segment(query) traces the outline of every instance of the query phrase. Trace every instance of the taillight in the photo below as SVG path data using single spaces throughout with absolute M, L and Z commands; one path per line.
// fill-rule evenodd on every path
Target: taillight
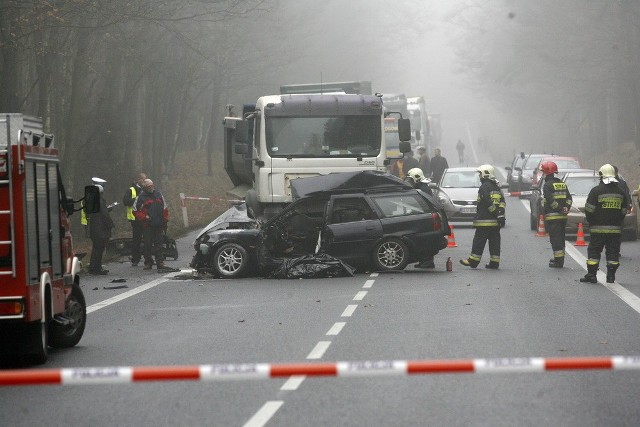
M 0 316 L 12 316 L 21 315 L 23 312 L 23 306 L 22 302 L 16 301 L 0 301 Z
M 440 231 L 442 228 L 442 223 L 440 215 L 437 213 L 432 213 L 433 227 L 434 231 Z

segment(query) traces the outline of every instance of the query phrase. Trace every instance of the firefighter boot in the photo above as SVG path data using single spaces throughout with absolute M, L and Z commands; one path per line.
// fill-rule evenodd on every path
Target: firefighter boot
M 464 266 L 470 267 L 475 269 L 478 265 L 479 263 L 476 261 L 469 258 L 467 259 L 462 260 L 458 261 Z
M 618 267 L 619 266 L 607 266 L 607 270 L 606 281 L 608 283 L 614 283 L 615 281 L 615 274 Z
M 489 263 L 485 265 L 485 268 L 490 269 L 499 269 L 499 263 L 495 261 L 490 261 Z
M 564 257 L 556 257 L 558 258 L 551 259 L 549 262 L 549 267 L 552 268 L 563 268 L 564 261 Z
M 587 265 L 587 269 L 588 271 L 586 275 L 584 277 L 580 278 L 580 282 L 593 283 L 597 283 L 597 279 L 596 274 L 598 270 L 598 266 L 596 265 Z

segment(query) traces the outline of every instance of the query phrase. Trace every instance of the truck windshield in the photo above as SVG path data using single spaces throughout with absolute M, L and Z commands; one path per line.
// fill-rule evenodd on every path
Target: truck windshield
M 313 117 L 268 117 L 265 122 L 266 130 L 266 143 L 269 154 L 273 157 L 350 157 L 377 156 L 381 150 L 381 129 L 380 116 L 371 115 L 363 116 Z

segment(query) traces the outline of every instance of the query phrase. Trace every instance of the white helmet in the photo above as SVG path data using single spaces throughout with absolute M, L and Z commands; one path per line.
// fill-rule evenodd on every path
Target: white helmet
M 495 180 L 495 172 L 494 167 L 488 164 L 486 164 L 479 166 L 476 170 L 480 173 L 480 177 Z
M 416 183 L 417 183 L 425 179 L 424 173 L 423 173 L 422 169 L 418 168 L 412 168 L 407 172 L 407 176 L 411 178 Z
M 93 184 L 103 184 L 107 182 L 107 181 L 101 178 L 97 177 L 92 177 L 92 180 Z
M 613 166 L 609 164 L 604 164 L 599 170 L 599 174 L 602 180 L 605 184 L 607 184 L 611 182 L 617 182 L 619 181 L 615 178 L 616 176 L 616 172 L 614 166 Z
M 96 184 L 94 185 L 98 188 L 99 192 L 99 193 L 103 193 L 104 191 L 104 189 L 102 185 Z

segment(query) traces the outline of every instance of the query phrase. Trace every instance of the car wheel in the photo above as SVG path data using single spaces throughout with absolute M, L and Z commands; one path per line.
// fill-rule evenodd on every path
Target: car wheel
M 373 257 L 376 268 L 380 270 L 401 270 L 405 268 L 408 262 L 408 249 L 405 243 L 396 238 L 390 238 L 382 241 L 375 246 Z
M 226 278 L 232 278 L 239 277 L 245 273 L 248 265 L 248 254 L 244 247 L 236 243 L 226 243 L 216 250 L 214 257 L 214 267 L 217 273 Z

